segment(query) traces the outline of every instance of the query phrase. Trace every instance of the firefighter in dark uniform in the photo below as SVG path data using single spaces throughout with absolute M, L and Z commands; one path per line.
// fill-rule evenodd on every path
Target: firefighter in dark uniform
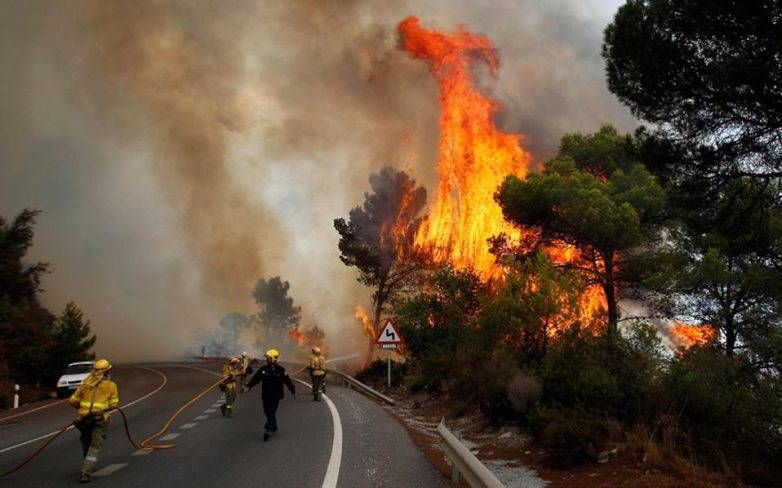
M 279 352 L 274 349 L 269 349 L 265 356 L 267 364 L 259 369 L 253 376 L 248 384 L 242 390 L 243 394 L 247 392 L 262 381 L 262 400 L 264 413 L 267 419 L 264 428 L 265 430 L 263 440 L 267 441 L 277 430 L 276 412 L 280 401 L 284 396 L 284 387 L 286 385 L 295 400 L 296 396 L 295 387 L 284 367 L 279 364 Z

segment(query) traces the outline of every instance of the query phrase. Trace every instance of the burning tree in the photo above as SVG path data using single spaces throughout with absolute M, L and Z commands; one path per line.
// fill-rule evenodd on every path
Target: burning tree
M 374 308 L 374 317 L 372 322 L 373 336 L 378 332 L 381 315 L 390 298 L 409 283 L 416 273 L 421 270 L 425 261 L 424 256 L 414 247 L 414 237 L 422 222 L 422 218 L 418 216 L 426 201 L 426 189 L 416 186 L 416 182 L 405 172 L 386 167 L 377 174 L 372 174 L 369 179 L 373 193 L 365 193 L 364 206 L 353 208 L 349 213 L 349 219 L 338 218 L 334 220 L 334 225 L 340 236 L 339 246 L 340 258 L 346 265 L 358 267 L 360 274 L 358 281 L 374 289 L 371 296 Z M 375 347 L 370 337 L 370 352 Z
M 504 233 L 517 238 L 521 232 L 504 220 L 501 210 L 491 196 L 507 174 L 523 177 L 532 158 L 519 144 L 520 135 L 504 133 L 495 126 L 493 118 L 500 106 L 497 101 L 481 93 L 475 86 L 471 69 L 475 61 L 485 62 L 492 76 L 496 75 L 500 63 L 496 49 L 487 37 L 472 34 L 462 27 L 455 34 L 449 35 L 422 28 L 417 18 L 409 17 L 399 24 L 399 31 L 403 40 L 403 47 L 413 58 L 426 60 L 440 90 L 441 113 L 438 167 L 439 181 L 436 198 L 428 219 L 416 234 L 416 242 L 419 246 L 430 249 L 436 261 L 450 263 L 458 269 L 473 268 L 485 279 L 498 276 L 501 272 L 489 250 L 487 238 Z
M 496 196 L 506 217 L 517 224 L 538 229 L 540 241 L 548 246 L 561 248 L 563 243 L 578 249 L 580 256 L 566 265 L 580 271 L 603 289 L 608 309 L 608 336 L 615 335 L 619 316 L 617 301 L 617 273 L 625 256 L 649 239 L 666 204 L 663 190 L 641 164 L 625 158 L 628 139 L 618 135 L 612 127 L 604 127 L 598 134 L 586 137 L 574 135 L 564 137 L 559 156 L 546 163 L 542 172 L 531 173 L 525 182 L 513 175 L 506 178 Z M 622 168 L 616 164 L 623 161 Z

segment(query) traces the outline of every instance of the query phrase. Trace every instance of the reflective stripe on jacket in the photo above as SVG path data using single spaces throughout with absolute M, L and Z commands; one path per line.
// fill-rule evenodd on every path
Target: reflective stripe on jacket
M 103 380 L 93 386 L 83 385 L 78 388 L 69 399 L 69 403 L 73 406 L 78 408 L 79 415 L 82 416 L 98 413 L 103 413 L 107 410 L 117 407 L 119 403 L 118 390 L 116 384 L 109 380 Z M 108 415 L 104 415 L 104 419 L 108 421 Z

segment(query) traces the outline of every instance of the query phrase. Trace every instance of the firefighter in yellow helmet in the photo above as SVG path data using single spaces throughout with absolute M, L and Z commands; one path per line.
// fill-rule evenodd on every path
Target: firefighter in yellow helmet
M 286 386 L 295 400 L 296 396 L 295 387 L 284 367 L 279 364 L 279 352 L 275 349 L 269 349 L 265 356 L 267 364 L 259 369 L 253 376 L 247 386 L 242 389 L 243 394 L 247 392 L 261 381 L 262 383 L 262 400 L 264 413 L 266 417 L 265 429 L 263 440 L 267 441 L 277 430 L 276 412 L 279 405 L 279 401 L 284 397 L 284 386 Z
M 83 383 L 73 394 L 69 399 L 69 403 L 78 409 L 79 419 L 73 423 L 81 432 L 80 438 L 83 451 L 84 459 L 80 477 L 80 482 L 84 483 L 89 482 L 100 452 L 105 441 L 110 417 L 109 412 L 118 407 L 119 401 L 117 385 L 110 378 L 109 372 L 112 366 L 107 359 L 100 359 L 94 363 L 93 370 Z
M 326 359 L 321 353 L 320 347 L 315 346 L 312 350 L 312 354 L 309 359 L 309 364 L 307 369 L 309 370 L 312 384 L 313 401 L 320 401 L 320 395 L 325 392 L 325 377 L 326 373 L 325 364 Z
M 237 357 L 230 357 L 223 366 L 222 373 L 224 379 L 223 380 L 220 385 L 220 389 L 224 394 L 224 402 L 220 408 L 223 416 L 232 417 L 232 409 L 236 396 L 236 386 L 237 378 L 241 373 L 241 360 Z

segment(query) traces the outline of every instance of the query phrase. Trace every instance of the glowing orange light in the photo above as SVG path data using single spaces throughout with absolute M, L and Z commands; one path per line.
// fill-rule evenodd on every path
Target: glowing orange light
M 702 347 L 709 344 L 717 339 L 717 330 L 709 325 L 693 325 L 675 321 L 675 325 L 670 330 L 673 342 L 680 347 L 689 348 L 693 346 L 697 346 Z
M 355 318 L 360 321 L 364 331 L 370 339 L 374 339 L 375 335 L 371 320 L 365 310 L 359 305 L 356 306 Z

